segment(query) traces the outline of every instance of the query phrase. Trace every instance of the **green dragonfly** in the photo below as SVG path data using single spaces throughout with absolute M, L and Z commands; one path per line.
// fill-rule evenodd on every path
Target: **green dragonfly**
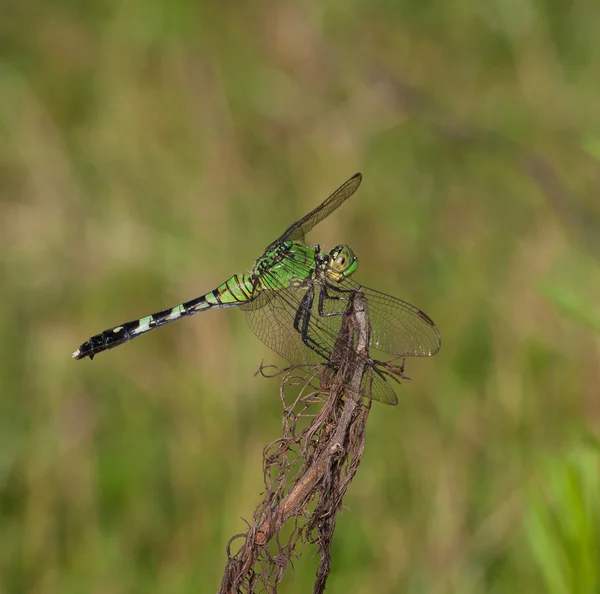
M 305 235 L 355 193 L 362 180 L 362 175 L 357 173 L 342 185 L 319 206 L 287 229 L 282 236 L 268 246 L 249 272 L 234 275 L 215 289 L 201 296 L 163 311 L 107 329 L 84 342 L 73 354 L 74 359 L 92 358 L 97 354 L 180 318 L 211 309 L 238 306 L 245 312 L 247 323 L 259 339 L 289 362 L 296 365 L 330 364 L 349 293 L 361 290 L 367 302 L 368 319 L 371 325 L 370 346 L 392 356 L 391 360 L 386 362 L 369 359 L 360 394 L 388 404 L 397 404 L 397 397 L 388 379 L 401 377 L 406 356 L 432 356 L 439 350 L 441 343 L 439 331 L 432 320 L 421 310 L 399 299 L 360 285 L 350 278 L 357 268 L 359 260 L 348 245 L 339 245 L 326 254 L 318 245 L 311 247 L 305 244 Z M 401 360 L 400 367 L 392 362 Z

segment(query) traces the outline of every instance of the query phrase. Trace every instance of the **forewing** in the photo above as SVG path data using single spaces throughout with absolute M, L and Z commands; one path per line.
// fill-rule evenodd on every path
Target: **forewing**
M 389 295 L 362 286 L 350 279 L 345 279 L 341 286 L 345 290 L 356 290 L 360 288 L 366 297 L 371 327 L 371 337 L 370 346 L 393 355 L 397 358 L 408 356 L 431 356 L 439 351 L 441 344 L 440 333 L 433 321 L 426 314 L 416 307 L 406 302 Z
M 301 334 L 294 327 L 295 314 L 307 289 L 271 289 L 265 288 L 257 299 L 251 303 L 242 306 L 248 326 L 261 341 L 286 360 L 293 364 L 308 365 L 326 362 L 317 353 L 307 347 L 302 340 Z M 319 330 L 315 328 L 311 328 L 312 333 Z
M 275 241 L 266 248 L 265 252 L 268 252 L 280 243 L 289 240 L 296 240 L 303 241 L 306 234 L 316 225 L 323 220 L 333 212 L 346 200 L 355 193 L 362 180 L 362 173 L 357 173 L 348 180 L 334 192 L 320 205 L 304 217 L 292 225 Z
M 327 353 L 327 358 L 306 345 L 299 330 L 294 327 L 297 312 L 308 289 L 307 287 L 293 287 L 281 288 L 274 277 L 267 273 L 261 277 L 261 293 L 255 300 L 242 306 L 249 327 L 262 342 L 285 359 L 294 364 L 305 365 L 324 364 L 329 360 L 340 335 L 342 315 L 322 317 L 318 314 L 319 285 L 315 283 L 315 296 L 307 334 L 317 345 L 321 353 Z M 397 397 L 391 384 L 375 370 L 374 362 L 369 359 L 361 385 L 361 395 L 392 405 L 397 404 Z M 343 313 L 347 306 L 347 299 L 337 300 L 325 299 L 325 313 Z M 308 275 L 309 271 L 305 269 L 302 273 Z
M 258 298 L 242 307 L 245 313 L 248 325 L 260 340 L 285 359 L 294 364 L 308 365 L 327 362 L 339 333 L 340 319 L 330 325 L 325 321 L 330 319 L 318 317 L 317 310 L 319 288 L 316 284 L 312 312 L 308 322 L 307 335 L 315 342 L 319 352 L 308 347 L 302 339 L 301 332 L 295 328 L 297 313 L 308 290 L 313 270 L 305 263 L 294 259 L 288 272 L 297 286 L 282 286 L 280 277 L 270 272 L 261 273 Z
M 258 338 L 266 345 L 285 359 L 294 364 L 305 365 L 325 364 L 327 360 L 305 344 L 299 331 L 294 328 L 295 314 L 307 289 L 288 289 L 265 289 L 257 299 L 250 303 L 242 306 L 249 326 Z M 390 405 L 396 405 L 398 401 L 397 396 L 390 382 L 377 372 L 374 363 L 369 359 L 362 379 L 360 395 Z M 309 325 L 308 334 L 319 346 L 330 354 L 338 337 L 341 323 L 341 316 L 323 317 L 318 316 L 316 299 Z M 345 302 L 337 302 L 344 304 L 339 307 L 345 308 Z

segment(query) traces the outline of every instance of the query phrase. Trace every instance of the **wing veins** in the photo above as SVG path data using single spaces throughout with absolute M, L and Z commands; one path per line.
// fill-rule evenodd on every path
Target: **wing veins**
M 298 221 L 292 224 L 278 239 L 273 242 L 266 248 L 265 252 L 268 252 L 281 243 L 290 240 L 296 240 L 303 241 L 306 234 L 315 226 L 331 214 L 345 201 L 355 193 L 362 180 L 362 173 L 356 173 L 336 190 L 322 203 Z

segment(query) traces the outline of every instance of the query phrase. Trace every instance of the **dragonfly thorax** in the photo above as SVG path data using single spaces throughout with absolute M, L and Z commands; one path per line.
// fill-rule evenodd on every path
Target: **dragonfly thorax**
M 347 245 L 342 244 L 332 249 L 327 256 L 327 275 L 330 281 L 340 282 L 345 278 L 350 276 L 356 271 L 358 264 L 358 259 L 352 249 Z
M 315 274 L 315 250 L 299 241 L 286 241 L 277 246 L 257 260 L 251 274 L 258 278 L 265 278 L 265 286 L 271 289 L 275 289 L 302 285 Z

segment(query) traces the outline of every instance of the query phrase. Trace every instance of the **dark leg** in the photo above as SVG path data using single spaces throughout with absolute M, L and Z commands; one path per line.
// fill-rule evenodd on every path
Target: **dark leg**
M 333 295 L 328 292 L 326 284 L 322 284 L 318 302 L 318 311 L 320 316 L 325 317 L 336 316 L 341 315 L 345 312 L 336 312 L 326 313 L 324 310 L 325 299 L 333 300 L 346 301 L 348 300 L 348 297 L 343 296 L 338 293 L 347 293 L 351 291 L 345 290 L 337 289 L 331 286 L 329 288 L 333 291 L 337 292 L 339 295 Z
M 294 321 L 294 328 L 302 334 L 302 332 L 300 329 L 300 320 L 305 316 L 305 312 L 309 312 L 309 316 L 312 309 L 314 298 L 314 285 L 310 283 L 308 290 L 304 296 L 296 313 Z
M 310 284 L 309 288 L 304 296 L 296 313 L 294 321 L 294 329 L 300 333 L 303 341 L 309 348 L 315 352 L 325 360 L 329 360 L 329 353 L 318 344 L 309 334 L 309 328 L 312 310 L 314 302 L 314 284 Z

